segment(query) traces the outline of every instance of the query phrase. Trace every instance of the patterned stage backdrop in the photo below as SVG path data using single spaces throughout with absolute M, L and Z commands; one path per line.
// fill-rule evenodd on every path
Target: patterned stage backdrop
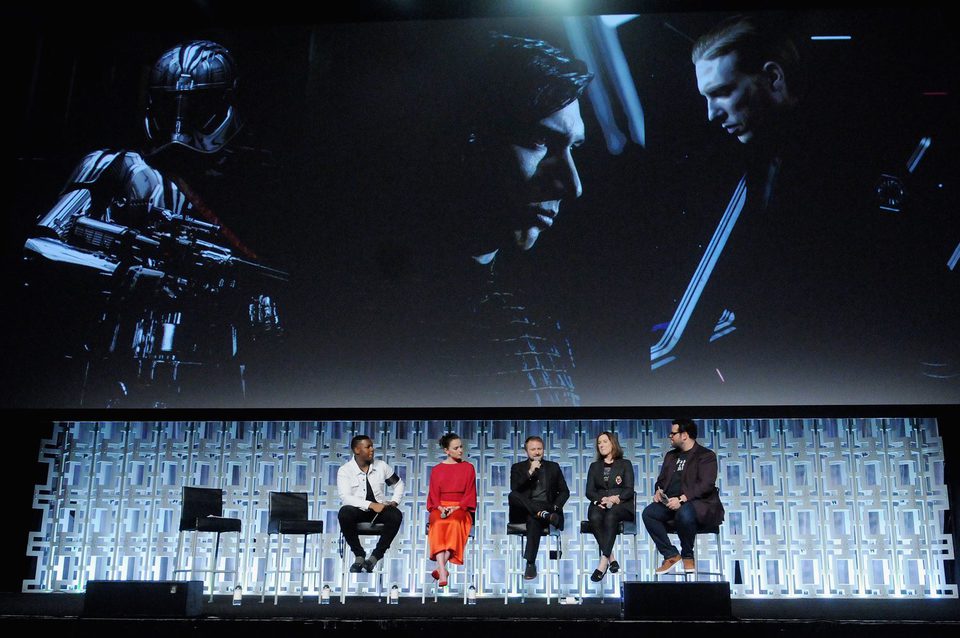
M 242 518 L 242 534 L 224 534 L 218 569 L 238 569 L 244 593 L 260 594 L 266 566 L 269 491 L 307 492 L 311 517 L 324 520 L 326 535 L 309 540 L 308 567 L 324 567 L 323 580 L 338 592 L 336 469 L 349 458 L 348 442 L 355 433 L 371 436 L 379 457 L 394 466 L 406 483 L 403 526 L 385 562 L 385 586 L 398 585 L 403 595 L 419 595 L 423 578 L 425 504 L 429 469 L 443 458 L 436 441 L 446 430 L 458 431 L 477 470 L 480 501 L 474 547 L 479 563 L 471 578 L 481 596 L 519 595 L 522 584 L 508 582 L 507 563 L 516 551 L 505 535 L 510 464 L 523 458 L 521 445 L 528 434 L 545 438 L 548 457 L 561 465 L 571 490 L 559 569 L 560 593 L 617 596 L 616 583 L 609 575 L 599 589 L 587 579 L 596 562 L 596 541 L 578 533 L 587 508 L 582 489 L 598 432 L 610 429 L 619 435 L 626 456 L 635 464 L 639 507 L 651 500 L 653 484 L 668 444 L 669 420 L 580 421 L 230 422 L 59 422 L 39 453 L 48 470 L 47 482 L 35 488 L 35 507 L 42 511 L 41 529 L 30 534 L 27 553 L 36 559 L 36 573 L 22 585 L 24 591 L 82 591 L 90 579 L 172 579 L 177 548 L 181 496 L 184 485 L 224 489 L 224 516 Z M 954 558 L 952 539 L 943 529 L 948 506 L 942 444 L 935 419 L 815 419 L 807 420 L 702 420 L 699 441 L 719 454 L 719 487 L 727 513 L 720 537 L 702 536 L 697 540 L 700 569 L 723 573 L 737 597 L 957 597 L 957 585 L 946 584 L 944 562 Z M 659 559 L 641 523 L 635 553 L 629 536 L 619 547 L 628 579 L 650 580 Z M 284 568 L 300 569 L 303 537 L 288 537 Z M 196 568 L 207 568 L 213 534 L 199 536 Z M 281 575 L 279 594 L 299 594 L 300 576 Z M 217 573 L 215 592 L 230 593 L 233 577 Z M 526 595 L 545 596 L 546 584 L 543 577 L 527 586 Z M 307 578 L 306 594 L 315 595 L 321 585 L 317 576 Z M 722 564 L 717 566 L 717 541 Z

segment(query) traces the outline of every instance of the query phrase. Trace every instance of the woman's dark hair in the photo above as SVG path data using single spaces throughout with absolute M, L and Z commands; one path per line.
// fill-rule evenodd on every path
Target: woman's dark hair
M 596 460 L 603 460 L 604 456 L 600 454 L 599 447 L 599 438 L 606 435 L 612 444 L 612 454 L 614 460 L 623 458 L 623 452 L 616 434 L 609 431 L 604 431 L 597 436 L 596 443 L 597 455 Z
M 450 432 L 443 435 L 439 440 L 439 444 L 441 448 L 445 450 L 449 448 L 453 441 L 461 438 L 457 433 Z

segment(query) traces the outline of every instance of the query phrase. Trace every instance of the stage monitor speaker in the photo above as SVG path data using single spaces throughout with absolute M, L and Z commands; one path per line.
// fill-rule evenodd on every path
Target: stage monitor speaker
M 85 595 L 83 615 L 87 617 L 195 617 L 202 612 L 203 581 L 88 581 Z
M 622 613 L 624 619 L 718 619 L 732 617 L 730 590 L 729 582 L 632 582 L 623 582 Z

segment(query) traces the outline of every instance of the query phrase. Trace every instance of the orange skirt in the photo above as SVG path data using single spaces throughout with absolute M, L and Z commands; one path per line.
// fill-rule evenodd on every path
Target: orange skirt
M 451 551 L 449 562 L 459 565 L 463 564 L 464 549 L 472 526 L 472 520 L 469 512 L 463 509 L 454 510 L 446 519 L 441 518 L 439 509 L 430 512 L 428 541 L 430 559 L 434 561 L 437 554 L 444 551 Z M 446 507 L 455 506 L 460 503 L 455 502 L 441 501 L 441 505 Z

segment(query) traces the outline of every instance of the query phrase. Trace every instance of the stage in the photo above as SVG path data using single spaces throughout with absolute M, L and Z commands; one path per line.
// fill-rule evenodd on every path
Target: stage
M 85 616 L 83 594 L 7 594 L 0 597 L 0 620 L 5 631 L 40 631 L 56 635 L 105 635 L 168 636 L 185 633 L 207 636 L 252 635 L 316 636 L 318 632 L 352 635 L 382 632 L 397 635 L 437 635 L 453 630 L 459 636 L 487 636 L 505 632 L 514 635 L 568 635 L 693 633 L 753 636 L 895 636 L 911 634 L 927 636 L 954 636 L 960 627 L 960 603 L 956 600 L 819 600 L 803 599 L 763 600 L 733 599 L 731 618 L 723 620 L 689 620 L 697 601 L 677 601 L 677 617 L 673 620 L 621 620 L 621 608 L 615 599 L 587 599 L 580 605 L 547 604 L 542 600 L 529 599 L 526 603 L 485 598 L 472 605 L 464 605 L 459 598 L 449 597 L 421 604 L 419 598 L 402 597 L 395 606 L 377 602 L 376 598 L 350 597 L 344 606 L 336 602 L 320 606 L 314 597 L 301 603 L 296 596 L 281 597 L 277 606 L 270 599 L 260 604 L 259 597 L 245 596 L 240 606 L 234 606 L 230 596 L 216 596 L 211 604 L 204 599 L 201 615 L 195 618 L 98 618 Z
M 704 595 L 644 590 L 631 599 L 656 614 L 622 614 L 618 583 L 608 577 L 600 588 L 581 582 L 589 572 L 593 539 L 573 532 L 583 515 L 583 499 L 574 494 L 561 560 L 551 561 L 560 593 L 584 595 L 582 604 L 546 604 L 543 580 L 529 587 L 525 604 L 506 570 L 511 545 L 503 535 L 507 489 L 505 472 L 528 433 L 545 435 L 553 457 L 571 472 L 568 482 L 578 492 L 592 451 L 586 444 L 600 427 L 620 430 L 646 492 L 661 459 L 666 421 L 566 422 L 457 423 L 476 456 L 484 499 L 474 557 L 477 605 L 463 605 L 461 582 L 437 601 L 420 602 L 422 551 L 418 524 L 404 525 L 384 564 L 384 588 L 399 587 L 398 605 L 352 595 L 339 604 L 335 493 L 325 488 L 355 432 L 370 432 L 387 458 L 406 474 L 410 492 L 405 519 L 416 520 L 424 498 L 435 423 L 238 423 L 60 424 L 40 446 L 45 471 L 33 481 L 34 507 L 45 506 L 30 527 L 27 579 L 9 585 L 43 590 L 0 594 L 0 623 L 6 628 L 69 635 L 168 636 L 177 632 L 207 636 L 352 634 L 378 632 L 400 635 L 444 633 L 451 622 L 462 637 L 497 634 L 570 635 L 675 631 L 746 636 L 850 636 L 955 635 L 960 627 L 960 600 L 956 599 L 947 476 L 940 473 L 947 450 L 933 421 L 854 420 L 832 430 L 835 421 L 706 423 L 705 443 L 722 454 L 722 493 L 729 514 L 722 538 L 704 538 L 700 566 L 727 575 L 729 603 L 722 618 L 703 618 Z M 244 535 L 226 536 L 221 551 L 223 566 L 239 568 L 243 604 L 232 605 L 233 578 L 218 578 L 213 603 L 195 601 L 195 615 L 168 612 L 124 617 L 125 602 L 113 600 L 114 613 L 85 614 L 83 590 L 95 581 L 166 581 L 175 563 L 182 483 L 211 460 L 248 469 L 236 475 L 217 469 L 207 481 L 224 485 L 225 512 L 243 518 Z M 264 604 L 258 599 L 271 555 L 265 523 L 267 493 L 291 487 L 309 492 L 312 512 L 332 530 L 325 543 L 311 543 L 309 565 L 324 566 L 325 577 L 308 580 L 304 602 L 298 600 L 300 577 L 295 573 L 270 584 Z M 657 556 L 643 532 L 639 538 L 621 541 L 628 583 L 651 571 Z M 141 485 L 140 475 L 123 470 L 139 467 L 181 469 Z M 302 546 L 289 539 L 283 566 L 298 570 Z M 912 450 L 910 471 L 874 471 L 883 467 L 901 467 L 903 449 Z M 334 589 L 329 605 L 317 604 L 318 581 Z M 201 570 L 213 549 L 208 538 L 198 549 Z M 92 491 L 87 478 L 109 470 L 116 470 Z M 98 468 L 97 473 L 79 475 L 73 468 Z M 279 605 L 272 604 L 273 587 L 280 589 Z M 916 476 L 929 477 L 918 494 Z M 762 474 L 771 463 L 784 471 Z M 861 482 L 876 484 L 864 493 Z M 294 456 L 307 464 L 299 471 Z

